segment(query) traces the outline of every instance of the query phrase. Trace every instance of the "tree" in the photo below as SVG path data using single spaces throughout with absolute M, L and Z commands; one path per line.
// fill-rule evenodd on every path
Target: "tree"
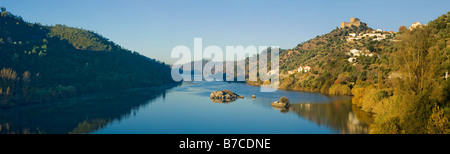
M 396 70 L 400 73 L 402 77 L 395 80 L 394 85 L 395 95 L 401 96 L 403 98 L 402 102 L 405 106 L 403 109 L 407 112 L 399 118 L 402 125 L 402 129 L 409 133 L 422 133 L 426 132 L 427 120 L 430 115 L 429 111 L 435 102 L 446 102 L 442 100 L 445 93 L 441 85 L 440 79 L 444 71 L 443 65 L 444 59 L 448 57 L 448 51 L 446 54 L 446 50 L 445 37 L 440 38 L 439 35 L 435 35 L 435 31 L 446 31 L 446 29 L 441 30 L 433 28 L 429 26 L 424 26 L 426 27 L 417 28 L 413 31 L 407 31 L 399 37 L 401 41 L 396 44 L 396 48 L 398 49 L 395 54 L 395 59 L 394 63 Z
M 409 32 L 400 37 L 402 41 L 397 44 L 398 50 L 395 55 L 396 65 L 398 70 L 404 77 L 399 80 L 400 88 L 403 90 L 412 92 L 417 95 L 426 94 L 426 91 L 431 89 L 436 82 L 434 81 L 436 76 L 437 68 L 439 68 L 440 62 L 435 59 L 440 49 L 436 49 L 432 48 L 437 41 L 433 36 L 433 34 L 430 28 L 427 27 L 418 29 L 413 32 Z
M 443 134 L 447 133 L 450 129 L 449 120 L 444 115 L 444 111 L 440 109 L 438 105 L 435 105 L 434 109 L 433 107 L 432 113 L 428 122 L 427 130 L 428 130 L 427 134 Z
M 8 16 L 8 12 L 1 12 L 0 15 L 2 17 L 7 17 Z
M 4 102 L 6 103 L 9 96 L 11 96 L 14 92 L 15 84 L 17 76 L 16 72 L 13 70 L 9 68 L 3 68 L 0 72 L 0 77 L 2 84 L 1 83 L 0 88 L 2 91 L 1 93 L 4 97 Z
M 374 52 L 375 48 L 374 49 L 374 45 L 371 44 L 367 46 L 367 49 L 372 52 Z

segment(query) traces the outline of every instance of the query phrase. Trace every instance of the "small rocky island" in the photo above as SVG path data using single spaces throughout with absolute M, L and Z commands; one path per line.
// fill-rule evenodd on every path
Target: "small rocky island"
M 241 96 L 229 90 L 224 90 L 220 91 L 215 91 L 210 94 L 210 100 L 216 103 L 228 103 L 233 102 L 239 98 L 244 98 L 244 96 Z
M 279 101 L 276 101 L 272 103 L 273 108 L 274 107 L 281 108 L 288 108 L 290 106 L 289 99 L 286 97 L 281 97 Z

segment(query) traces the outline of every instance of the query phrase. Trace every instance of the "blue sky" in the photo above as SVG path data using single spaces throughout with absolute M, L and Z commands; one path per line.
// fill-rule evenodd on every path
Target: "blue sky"
M 294 0 L 162 0 L 155 1 L 151 0 L 0 0 L 0 5 L 6 7 L 8 11 L 21 16 L 29 22 L 39 22 L 45 25 L 64 24 L 69 26 L 83 28 L 97 32 L 124 47 L 167 63 L 172 63 L 178 60 L 170 58 L 172 48 L 178 45 L 186 45 L 193 51 L 194 37 L 203 37 L 203 48 L 210 45 L 217 45 L 224 50 L 227 45 L 258 46 L 263 45 L 272 46 L 279 46 L 286 49 L 293 48 L 298 44 L 320 35 L 327 33 L 338 26 L 343 21 L 349 21 L 351 17 L 359 18 L 373 28 L 396 32 L 401 25 L 409 25 L 417 21 L 425 24 L 450 10 L 450 0 L 444 0 L 388 0 L 372 1 L 350 0 L 310 0 L 306 1 Z

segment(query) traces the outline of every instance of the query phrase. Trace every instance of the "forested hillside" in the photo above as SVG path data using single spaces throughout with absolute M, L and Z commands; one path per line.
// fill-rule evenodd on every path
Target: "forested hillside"
M 376 31 L 366 25 L 337 28 L 328 33 L 305 42 L 292 49 L 280 52 L 280 69 L 281 77 L 279 89 L 284 89 L 319 92 L 332 95 L 353 95 L 353 104 L 365 111 L 373 114 L 373 123 L 371 127 L 371 133 L 450 133 L 450 124 L 448 120 L 450 116 L 450 81 L 446 75 L 450 69 L 449 57 L 450 53 L 450 12 L 441 16 L 425 25 L 412 29 L 408 29 L 404 26 L 400 27 L 398 33 L 380 31 Z M 307 66 L 311 68 L 308 72 L 298 72 L 297 69 L 301 66 Z M 364 34 L 365 38 L 360 36 L 358 40 L 349 40 L 350 35 Z M 260 82 L 246 82 L 251 85 L 260 85 L 264 83 Z M 388 36 L 385 38 L 379 39 L 369 36 Z M 362 52 L 355 54 L 350 51 L 355 49 Z
M 69 27 L 64 25 L 44 26 L 38 23 L 30 23 L 25 21 L 19 16 L 14 15 L 2 8 L 0 20 L 0 65 L 1 73 L 0 77 L 2 81 L 0 86 L 1 106 L 5 107 L 17 104 L 31 102 L 41 102 L 56 98 L 64 97 L 82 94 L 149 86 L 157 86 L 173 82 L 170 73 L 170 66 L 156 60 L 145 57 L 136 52 L 132 52 L 97 34 L 91 31 Z
M 370 37 L 363 37 L 359 40 L 355 41 L 346 41 L 346 37 L 351 33 L 372 33 L 373 29 L 364 24 L 357 27 L 355 26 L 341 28 L 337 28 L 326 34 L 322 35 L 300 44 L 295 48 L 287 50 L 280 50 L 280 69 L 281 77 L 280 88 L 283 89 L 309 91 L 325 93 L 350 95 L 350 89 L 357 83 L 367 83 L 374 84 L 378 83 L 379 78 L 386 78 L 391 69 L 388 64 L 392 61 L 392 46 L 393 42 L 391 37 L 383 40 L 377 41 Z M 362 50 L 360 51 L 369 50 L 374 56 L 359 56 L 356 63 L 349 62 L 348 59 L 353 56 L 346 54 L 353 49 Z M 309 72 L 298 72 L 297 69 L 301 66 L 308 66 L 312 68 Z M 258 85 L 262 82 L 247 82 L 253 85 Z M 336 88 L 343 90 L 335 91 L 332 90 L 339 86 L 344 88 Z M 388 32 L 379 32 L 383 34 Z M 293 72 L 290 75 L 289 71 Z M 389 36 L 393 37 L 395 34 Z

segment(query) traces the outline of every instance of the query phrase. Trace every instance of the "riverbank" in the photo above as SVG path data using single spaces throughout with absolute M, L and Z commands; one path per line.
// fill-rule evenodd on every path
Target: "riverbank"
M 353 96 L 351 93 L 351 89 L 349 88 L 348 90 L 346 89 L 347 92 L 336 92 L 336 90 L 333 90 L 333 93 L 329 93 L 331 92 L 328 90 L 325 92 L 320 91 L 322 90 L 317 89 L 307 88 L 303 88 L 287 86 L 281 86 L 281 83 L 280 85 L 278 88 L 278 89 L 291 91 L 304 92 L 314 93 L 318 93 L 329 96 Z M 263 83 L 260 81 L 246 81 L 245 84 L 252 86 L 260 87 Z M 330 87 L 330 89 L 333 88 L 334 85 Z M 336 88 L 338 88 L 337 86 Z

